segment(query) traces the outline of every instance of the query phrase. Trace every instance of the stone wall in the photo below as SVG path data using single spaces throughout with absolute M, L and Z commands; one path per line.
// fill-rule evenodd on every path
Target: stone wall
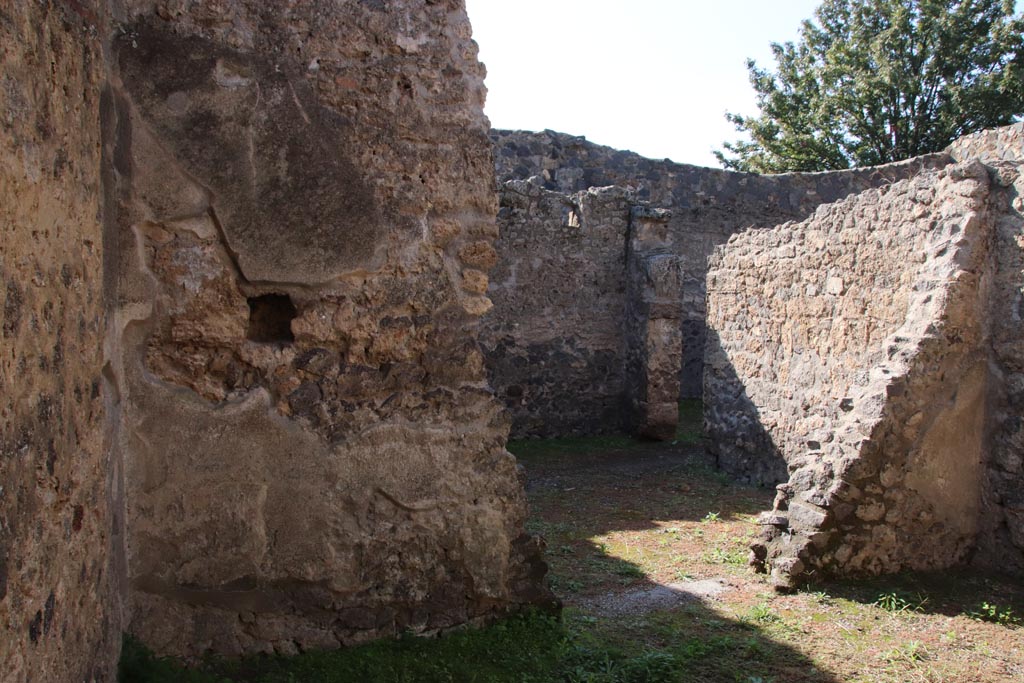
M 117 443 L 127 465 L 131 631 L 160 653 L 191 656 L 329 648 L 405 631 L 429 632 L 496 615 L 522 604 L 546 600 L 538 547 L 523 529 L 526 506 L 514 459 L 504 448 L 508 424 L 488 386 L 476 340 L 478 317 L 490 308 L 487 271 L 494 265 L 495 207 L 481 69 L 461 1 L 274 5 L 252 0 L 223 5 L 130 3 L 113 46 L 119 84 L 109 125 L 117 134 L 111 160 L 116 173 L 119 249 L 114 370 L 123 404 Z
M 1024 162 L 1024 121 L 1015 124 L 992 130 L 981 131 L 961 138 L 953 143 L 946 151 L 957 161 L 976 159 L 986 163 L 1005 162 Z
M 566 195 L 546 190 L 534 183 L 514 180 L 503 184 L 499 217 L 501 234 L 495 245 L 501 257 L 492 273 L 489 295 L 496 307 L 486 316 L 481 338 L 491 382 L 509 410 L 516 436 L 546 436 L 592 434 L 618 431 L 626 427 L 623 414 L 625 385 L 624 368 L 625 332 L 621 321 L 626 304 L 624 248 L 629 220 L 629 196 L 620 188 L 595 189 Z
M 956 160 L 977 158 L 990 166 L 994 183 L 989 202 L 994 215 L 993 256 L 995 275 L 989 313 L 991 323 L 992 377 L 989 395 L 991 433 L 982 496 L 982 522 L 975 562 L 1001 570 L 1024 573 L 1024 425 L 1020 417 L 1024 412 L 1024 346 L 1020 341 L 1024 336 L 1024 201 L 1024 183 L 1021 165 L 1024 161 L 1024 122 L 964 137 L 950 146 L 949 151 Z
M 1013 383 L 991 378 L 990 301 L 1005 307 L 1005 298 L 992 295 L 1001 288 L 1019 302 L 1019 246 L 1010 249 L 1020 217 L 1004 208 L 1014 201 L 981 163 L 976 160 L 867 192 L 819 209 L 807 222 L 740 234 L 715 255 L 709 274 L 709 337 L 705 386 L 706 426 L 723 468 L 758 484 L 782 481 L 774 510 L 763 515 L 764 533 L 754 548 L 755 563 L 771 570 L 776 585 L 786 587 L 815 574 L 864 574 L 941 568 L 969 560 L 992 561 L 997 536 L 1012 537 L 1019 504 L 1011 492 L 1019 489 L 1019 447 L 1014 447 L 1016 399 L 999 400 Z M 1019 311 L 1002 323 L 1005 351 L 999 355 L 1005 373 L 1012 375 L 1020 342 L 1014 335 Z M 1021 558 L 1011 542 L 999 550 L 999 557 Z M 990 434 L 1001 429 L 1004 447 L 991 450 Z M 993 258 L 993 235 L 1000 224 L 1004 234 Z
M 120 512 L 113 500 L 118 491 L 118 472 L 105 447 L 102 344 L 104 332 L 103 229 L 101 219 L 99 106 L 104 68 L 101 35 L 106 26 L 101 5 L 93 2 L 58 3 L 6 2 L 0 9 L 0 219 L 4 231 L 0 246 L 0 598 L 0 676 L 5 682 L 112 681 L 121 635 L 120 609 L 114 586 Z
M 630 227 L 626 251 L 626 303 L 624 321 L 626 342 L 625 355 L 625 372 L 628 428 L 632 433 L 648 438 L 668 440 L 676 435 L 679 414 L 681 342 L 681 258 L 670 249 L 667 226 L 672 215 L 670 211 L 634 205 L 630 215 Z
M 586 142 L 584 138 L 547 131 L 539 133 L 491 130 L 502 208 L 499 218 L 499 265 L 490 292 L 496 308 L 485 318 L 485 350 L 492 383 L 513 414 L 513 436 L 582 434 L 618 429 L 631 423 L 631 399 L 623 399 L 626 380 L 623 322 L 628 316 L 622 294 L 627 289 L 627 245 L 632 205 L 669 209 L 662 250 L 680 258 L 679 335 L 682 347 L 678 384 L 681 397 L 700 397 L 705 336 L 705 285 L 707 260 L 714 248 L 738 231 L 806 218 L 818 205 L 950 163 L 949 155 L 938 154 L 887 166 L 830 173 L 757 176 L 650 159 Z M 579 218 L 580 197 L 593 187 L 615 186 L 624 203 L 594 216 Z M 520 195 L 524 186 L 544 201 L 525 201 Z M 565 292 L 560 300 L 551 293 L 554 288 Z M 566 229 L 576 219 L 581 229 Z
M 982 496 L 982 530 L 979 538 L 978 561 L 997 569 L 1024 574 L 1024 420 L 1024 331 L 1024 170 L 1021 161 L 1013 163 L 992 161 L 994 183 L 990 203 L 994 218 L 993 256 L 995 275 L 989 312 L 991 323 L 992 381 L 989 391 L 991 440 L 986 444 L 989 450 Z M 1024 140 L 1018 135 L 1016 145 L 1018 160 L 1024 160 Z

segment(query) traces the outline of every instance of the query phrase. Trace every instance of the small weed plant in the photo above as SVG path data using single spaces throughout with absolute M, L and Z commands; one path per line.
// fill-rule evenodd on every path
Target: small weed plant
M 879 595 L 873 604 L 878 607 L 890 613 L 897 613 L 916 612 L 921 611 L 924 606 L 928 601 L 928 597 L 918 594 L 912 597 L 901 594 L 897 592 L 890 592 Z
M 769 624 L 776 623 L 782 620 L 777 615 L 772 612 L 770 607 L 766 602 L 762 602 L 750 608 L 749 615 L 750 620 L 756 623 L 764 625 Z
M 883 657 L 888 663 L 899 663 L 915 665 L 929 658 L 929 653 L 920 641 L 913 640 L 893 648 L 886 652 Z
M 1014 614 L 1012 609 L 1001 607 L 996 604 L 985 601 L 980 604 L 978 608 L 970 612 L 969 616 L 975 620 L 995 623 L 1006 626 L 1020 626 L 1022 623 L 1022 619 Z
M 744 566 L 747 562 L 747 552 L 742 549 L 735 549 L 731 550 L 720 548 L 715 548 L 709 552 L 704 554 L 703 559 L 709 563 L 724 564 L 735 566 Z

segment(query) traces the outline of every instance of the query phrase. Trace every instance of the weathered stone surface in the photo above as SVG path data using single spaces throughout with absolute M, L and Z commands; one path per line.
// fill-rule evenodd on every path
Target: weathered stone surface
M 1024 572 L 1024 429 L 1021 417 L 1024 413 L 1024 281 L 1024 170 L 1021 163 L 993 163 L 994 186 L 990 202 L 995 217 L 993 250 L 995 265 L 991 309 L 992 386 L 989 401 L 991 433 L 982 501 L 982 528 L 976 562 L 1005 571 Z M 1015 141 L 1018 159 L 1024 158 L 1024 129 L 1018 126 Z
M 718 420 L 731 430 L 732 466 L 764 481 L 786 480 L 751 554 L 785 588 L 809 572 L 863 573 L 942 566 L 973 553 L 976 562 L 1024 572 L 1022 292 L 1024 288 L 1024 212 L 1019 125 L 962 140 L 945 155 L 848 173 L 760 178 L 648 160 L 555 134 L 494 133 L 502 185 L 499 239 L 480 68 L 460 0 L 343 3 L 16 2 L 0 8 L 0 217 L 9 230 L 0 246 L 0 414 L 0 670 L 5 681 L 112 681 L 122 622 L 161 654 L 235 654 L 337 647 L 407 630 L 426 633 L 482 621 L 528 603 L 548 603 L 540 542 L 524 533 L 525 502 L 516 463 L 504 448 L 509 423 L 486 380 L 478 319 L 499 303 L 483 334 L 497 387 L 525 434 L 589 432 L 626 423 L 657 437 L 670 433 L 677 395 L 692 393 L 704 332 L 704 258 L 739 229 L 804 219 L 821 204 L 879 185 L 881 189 L 817 211 L 813 219 L 738 238 L 717 261 L 712 296 L 744 309 L 743 329 L 722 327 L 719 386 Z M 965 164 L 893 185 L 924 170 L 977 156 L 990 165 Z
M 667 334 L 668 319 L 675 318 L 678 331 L 662 338 L 661 348 L 681 348 L 682 362 L 675 362 L 679 397 L 700 397 L 705 339 L 705 283 L 708 258 L 714 248 L 741 230 L 806 218 L 818 205 L 949 163 L 950 156 L 942 154 L 876 168 L 821 174 L 750 175 L 648 159 L 554 132 L 491 131 L 501 202 L 497 248 L 500 259 L 489 288 L 496 307 L 484 320 L 483 342 L 491 382 L 513 415 L 513 436 L 587 434 L 633 427 L 645 432 L 636 418 L 644 383 L 635 381 L 647 372 L 630 353 L 647 345 L 633 330 L 641 288 L 630 274 L 644 269 L 628 246 L 633 239 L 658 243 L 660 252 L 677 256 L 680 281 L 678 298 L 653 313 Z M 667 390 L 669 365 L 659 362 L 660 385 Z M 667 394 L 658 411 L 674 421 Z M 771 257 L 783 259 L 794 257 L 790 244 Z M 669 434 L 669 424 L 648 433 Z
M 1008 308 L 1020 299 L 1020 213 L 1014 168 L 990 168 L 973 160 L 820 207 L 808 221 L 738 235 L 716 254 L 708 274 L 710 328 L 705 381 L 705 423 L 723 468 L 760 484 L 785 480 L 773 514 L 753 548 L 753 563 L 771 571 L 773 584 L 788 589 L 808 573 L 865 574 L 945 567 L 965 561 L 976 547 L 978 560 L 1019 567 L 1021 552 L 1013 543 L 1014 510 L 1004 496 L 1020 451 L 1012 442 L 1014 403 L 1006 395 L 1006 375 L 993 377 L 992 348 L 993 331 L 1001 328 L 1007 357 L 1020 352 L 1019 315 Z M 997 149 L 1008 131 L 994 132 Z
M 502 190 L 497 247 L 502 258 L 491 273 L 489 295 L 496 308 L 485 317 L 481 337 L 490 380 L 512 416 L 513 434 L 520 437 L 602 433 L 624 429 L 624 358 L 626 343 L 622 320 L 626 305 L 624 247 L 629 227 L 629 193 L 619 188 L 595 189 L 568 196 L 545 190 L 533 181 L 509 181 Z
M 988 164 L 995 164 L 999 162 L 1024 162 L 1024 121 L 1018 123 L 992 130 L 983 131 L 965 136 L 954 142 L 947 150 L 951 157 L 958 161 L 978 160 Z
M 113 681 L 121 627 L 115 558 L 124 539 L 119 530 L 119 471 L 108 457 L 104 441 L 104 414 L 114 401 L 102 377 L 105 312 L 99 112 L 104 64 L 100 35 L 107 23 L 101 2 L 72 3 L 6 2 L 0 9 L 0 223 L 4 232 L 0 244 L 0 678 L 6 683 L 29 681 Z
M 671 212 L 652 210 L 648 207 L 633 207 L 627 259 L 626 356 L 626 389 L 631 431 L 639 435 L 654 439 L 667 440 L 675 436 L 678 420 L 679 380 L 682 351 L 680 323 L 681 299 L 681 270 L 680 257 L 668 252 L 666 224 L 671 216 Z
M 613 186 L 629 191 L 630 204 L 647 206 L 650 211 L 669 210 L 662 237 L 668 251 L 682 258 L 682 290 L 679 320 L 683 356 L 679 382 L 681 397 L 700 397 L 705 339 L 705 286 L 707 257 L 733 234 L 751 227 L 767 228 L 791 220 L 803 220 L 821 204 L 914 175 L 922 169 L 944 167 L 951 159 L 944 153 L 880 167 L 825 173 L 760 176 L 650 159 L 591 143 L 584 138 L 550 131 L 538 132 L 492 130 L 496 171 L 504 208 L 498 219 L 503 234 L 496 244 L 503 262 L 500 272 L 523 274 L 511 280 L 498 275 L 503 287 L 491 289 L 497 309 L 484 320 L 486 329 L 500 331 L 508 347 L 527 347 L 532 342 L 526 335 L 519 341 L 514 329 L 531 327 L 523 321 L 533 299 L 538 302 L 529 315 L 542 319 L 549 338 L 572 339 L 579 358 L 591 333 L 576 335 L 580 315 L 543 303 L 546 289 L 525 276 L 526 272 L 543 280 L 553 275 L 536 275 L 540 265 L 586 258 L 594 263 L 578 266 L 575 289 L 582 298 L 578 306 L 587 311 L 591 297 L 608 289 L 608 282 L 618 282 L 614 291 L 625 290 L 625 234 L 616 239 L 614 229 L 605 230 L 594 224 L 606 218 L 592 215 L 583 228 L 594 239 L 608 231 L 608 244 L 581 243 L 564 228 L 573 222 L 574 196 L 591 188 Z M 573 404 L 577 383 L 564 383 L 558 372 L 534 374 L 534 394 L 543 393 L 545 406 L 553 409 L 534 412 L 530 430 L 520 430 L 521 420 L 515 420 L 514 434 L 545 433 L 550 435 L 590 429 L 585 415 L 564 420 L 557 406 Z M 532 179 L 532 186 L 555 194 L 528 210 L 508 182 Z M 503 369 L 489 373 L 500 396 L 508 386 L 520 386 L 519 376 L 506 380 Z M 584 324 L 593 331 L 600 323 L 603 305 Z M 606 324 L 616 325 L 624 309 L 617 308 L 617 318 L 607 318 Z M 619 261 L 608 257 L 608 250 L 619 248 Z M 512 403 L 514 415 L 530 409 Z M 626 220 L 643 218 L 641 211 Z M 568 431 L 560 421 L 575 425 Z
M 524 532 L 525 502 L 514 459 L 504 448 L 508 425 L 488 387 L 476 338 L 477 317 L 489 309 L 486 270 L 494 265 L 494 200 L 480 67 L 461 2 L 425 2 L 274 5 L 243 1 L 225 5 L 181 4 L 153 17 L 146 3 L 131 3 L 113 48 L 118 67 L 115 100 L 119 260 L 112 370 L 124 400 L 116 443 L 127 464 L 131 631 L 158 652 L 192 657 L 208 651 L 231 654 L 337 647 L 403 631 L 430 632 L 497 615 L 523 604 L 548 601 L 538 547 Z
M 209 198 L 210 207 L 245 279 L 315 285 L 360 268 L 370 269 L 381 261 L 376 254 L 382 235 L 380 210 L 369 183 L 353 163 L 351 122 L 337 110 L 321 104 L 315 92 L 317 80 L 306 78 L 307 64 L 254 51 L 241 51 L 200 35 L 177 35 L 159 26 L 165 22 L 155 18 L 131 24 L 115 41 L 121 76 L 148 133 L 155 136 L 168 155 L 178 160 Z

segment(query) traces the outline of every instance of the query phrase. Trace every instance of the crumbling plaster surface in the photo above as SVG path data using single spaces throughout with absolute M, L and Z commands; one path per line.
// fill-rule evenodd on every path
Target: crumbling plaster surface
M 0 677 L 6 683 L 29 681 L 112 681 L 122 629 L 114 560 L 119 555 L 118 469 L 105 449 L 104 414 L 109 395 L 102 379 L 102 342 L 104 333 L 103 232 L 101 219 L 99 106 L 104 66 L 101 35 L 106 23 L 100 2 L 58 3 L 8 2 L 0 6 L 0 220 L 4 230 L 0 245 L 0 557 Z
M 538 545 L 524 532 L 525 502 L 514 458 L 503 448 L 509 425 L 489 390 L 476 340 L 478 318 L 492 306 L 485 294 L 488 269 L 494 265 L 495 207 L 480 68 L 462 2 L 409 2 L 269 5 L 262 2 L 129 4 L 113 48 L 117 63 L 115 104 L 105 123 L 113 133 L 119 246 L 114 369 L 124 405 L 117 443 L 127 467 L 131 631 L 160 653 L 190 656 L 336 647 L 406 630 L 429 633 L 547 599 Z M 257 307 L 270 306 L 269 327 L 257 331 Z
M 991 467 L 1000 449 L 991 450 L 990 433 L 1012 423 L 1005 411 L 1017 405 L 999 398 L 1006 382 L 992 377 L 992 302 L 1003 301 L 996 291 L 1017 288 L 1012 299 L 1019 301 L 1019 246 L 1007 248 L 1019 229 L 1019 216 L 1005 211 L 1009 181 L 975 159 L 823 206 L 806 222 L 739 234 L 715 255 L 708 275 L 710 329 L 705 376 L 706 426 L 723 468 L 757 483 L 783 482 L 773 511 L 762 516 L 764 533 L 753 547 L 755 563 L 771 571 L 776 586 L 787 587 L 814 574 L 851 575 L 942 568 L 974 559 L 983 562 L 1019 561 L 1021 547 L 990 540 L 1012 535 L 1014 515 L 1010 481 L 1020 482 L 1014 457 L 1003 457 L 1002 469 Z M 1011 341 L 1007 330 L 1001 333 L 1010 359 L 1020 346 L 1019 337 Z M 993 257 L 993 240 L 1000 224 L 1005 234 Z M 1020 312 L 998 326 L 1012 328 Z

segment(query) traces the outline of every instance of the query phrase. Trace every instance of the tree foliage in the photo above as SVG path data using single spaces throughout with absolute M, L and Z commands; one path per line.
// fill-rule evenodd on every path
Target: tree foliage
M 724 144 L 724 150 L 714 153 L 726 168 L 753 172 L 816 171 L 886 163 L 941 150 L 960 136 L 986 128 L 1009 124 L 1024 113 L 1024 16 L 1014 16 L 1012 0 L 824 0 L 813 19 L 802 22 L 798 42 L 770 45 L 778 68 L 775 72 L 760 68 L 752 59 L 746 62 L 761 114 L 753 118 L 730 113 L 726 117 L 751 139 Z

